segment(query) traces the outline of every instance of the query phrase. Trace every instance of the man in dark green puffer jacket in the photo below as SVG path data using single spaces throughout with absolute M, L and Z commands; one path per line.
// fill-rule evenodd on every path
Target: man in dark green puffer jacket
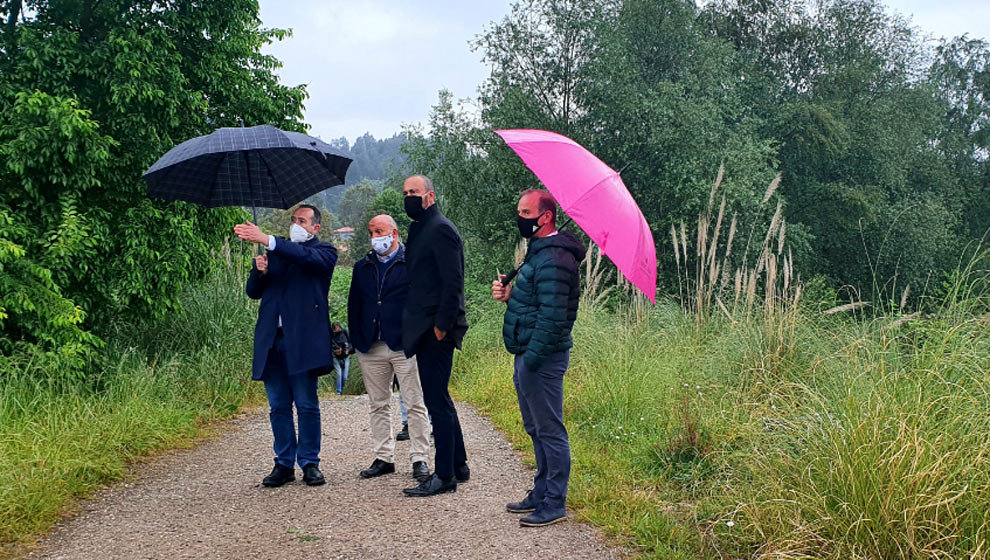
M 571 329 L 576 318 L 580 293 L 579 263 L 585 258 L 586 250 L 572 233 L 556 231 L 556 202 L 547 191 L 531 190 L 523 193 L 518 203 L 517 225 L 523 237 L 531 238 L 526 257 L 514 285 L 502 286 L 503 277 L 493 283 L 493 299 L 508 303 L 503 326 L 503 338 L 507 350 L 515 355 L 514 381 L 524 426 L 533 441 L 537 468 L 533 488 L 524 500 L 506 505 L 510 513 L 531 513 L 520 520 L 520 525 L 532 527 L 544 526 L 566 520 L 566 494 L 570 468 L 569 441 L 562 417 L 563 395 L 563 377 L 569 362 L 569 352 L 572 345 Z

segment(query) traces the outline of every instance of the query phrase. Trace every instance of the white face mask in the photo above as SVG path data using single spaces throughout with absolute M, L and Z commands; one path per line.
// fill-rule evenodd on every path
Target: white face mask
M 291 242 L 301 243 L 309 240 L 313 238 L 313 235 L 311 234 L 299 225 L 294 223 L 290 226 L 289 235 Z
M 370 240 L 374 251 L 379 255 L 385 255 L 392 246 L 394 239 L 390 234 L 389 236 L 374 237 Z

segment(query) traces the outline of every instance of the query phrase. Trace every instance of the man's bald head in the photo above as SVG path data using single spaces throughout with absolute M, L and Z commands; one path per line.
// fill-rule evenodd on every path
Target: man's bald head
M 384 256 L 389 255 L 398 249 L 399 241 L 399 235 L 396 222 L 390 215 L 383 214 L 373 217 L 369 222 L 368 227 L 369 237 L 373 239 L 390 236 L 392 240 L 391 244 L 386 252 L 378 254 Z M 377 252 L 382 249 L 376 249 Z
M 435 191 L 431 180 L 424 175 L 416 174 L 405 179 L 403 186 L 403 195 L 406 197 L 422 197 L 422 208 L 427 209 L 435 203 Z
M 385 230 L 390 233 L 393 231 L 397 231 L 398 227 L 393 217 L 386 214 L 381 214 L 372 218 L 369 223 L 369 230 L 380 228 Z
M 412 184 L 420 187 L 426 192 L 433 192 L 434 188 L 431 180 L 427 176 L 420 174 L 415 174 L 406 179 L 407 182 L 412 181 Z

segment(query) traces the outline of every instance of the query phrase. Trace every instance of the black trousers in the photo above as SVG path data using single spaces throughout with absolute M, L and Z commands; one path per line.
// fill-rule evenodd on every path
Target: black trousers
M 462 432 L 456 410 L 448 391 L 455 347 L 454 343 L 448 339 L 437 341 L 431 329 L 418 345 L 416 357 L 425 403 L 431 418 L 434 434 L 435 456 L 434 464 L 435 472 L 440 478 L 448 479 L 454 476 L 454 467 L 466 464 L 467 461 Z

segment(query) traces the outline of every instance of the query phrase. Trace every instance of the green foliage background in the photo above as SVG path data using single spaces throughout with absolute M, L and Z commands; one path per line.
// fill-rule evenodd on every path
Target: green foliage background
M 474 44 L 492 70 L 477 100 L 461 102 L 442 90 L 425 129 L 409 129 L 409 167 L 432 177 L 446 211 L 465 235 L 477 280 L 491 280 L 491 269 L 508 267 L 516 237 L 512 225 L 516 194 L 539 183 L 491 130 L 503 128 L 543 128 L 569 135 L 618 170 L 652 226 L 659 258 L 661 291 L 672 292 L 676 270 L 669 238 L 670 227 L 697 223 L 720 165 L 725 167 L 726 222 L 733 216 L 761 232 L 773 213 L 760 210 L 765 188 L 778 172 L 788 243 L 803 278 L 822 276 L 832 287 L 849 286 L 864 299 L 900 294 L 907 285 L 916 296 L 939 284 L 967 246 L 981 243 L 990 226 L 990 160 L 987 156 L 990 115 L 990 47 L 984 40 L 965 37 L 935 43 L 876 0 L 781 0 L 773 2 L 716 1 L 701 6 L 677 0 L 519 0 L 505 18 L 487 27 Z
M 38 352 L 63 375 L 79 375 L 99 344 L 98 336 L 115 316 L 162 317 L 176 309 L 182 287 L 209 271 L 211 251 L 217 250 L 243 212 L 238 209 L 207 210 L 192 205 L 149 200 L 140 174 L 173 145 L 221 126 L 270 124 L 299 131 L 304 88 L 281 86 L 274 73 L 280 62 L 260 52 L 262 45 L 286 37 L 286 31 L 262 29 L 256 1 L 235 0 L 204 3 L 180 2 L 125 7 L 119 2 L 30 2 L 19 20 L 10 16 L 21 2 L 3 3 L 0 16 L 6 16 L 0 61 L 0 287 L 0 360 L 20 348 Z

